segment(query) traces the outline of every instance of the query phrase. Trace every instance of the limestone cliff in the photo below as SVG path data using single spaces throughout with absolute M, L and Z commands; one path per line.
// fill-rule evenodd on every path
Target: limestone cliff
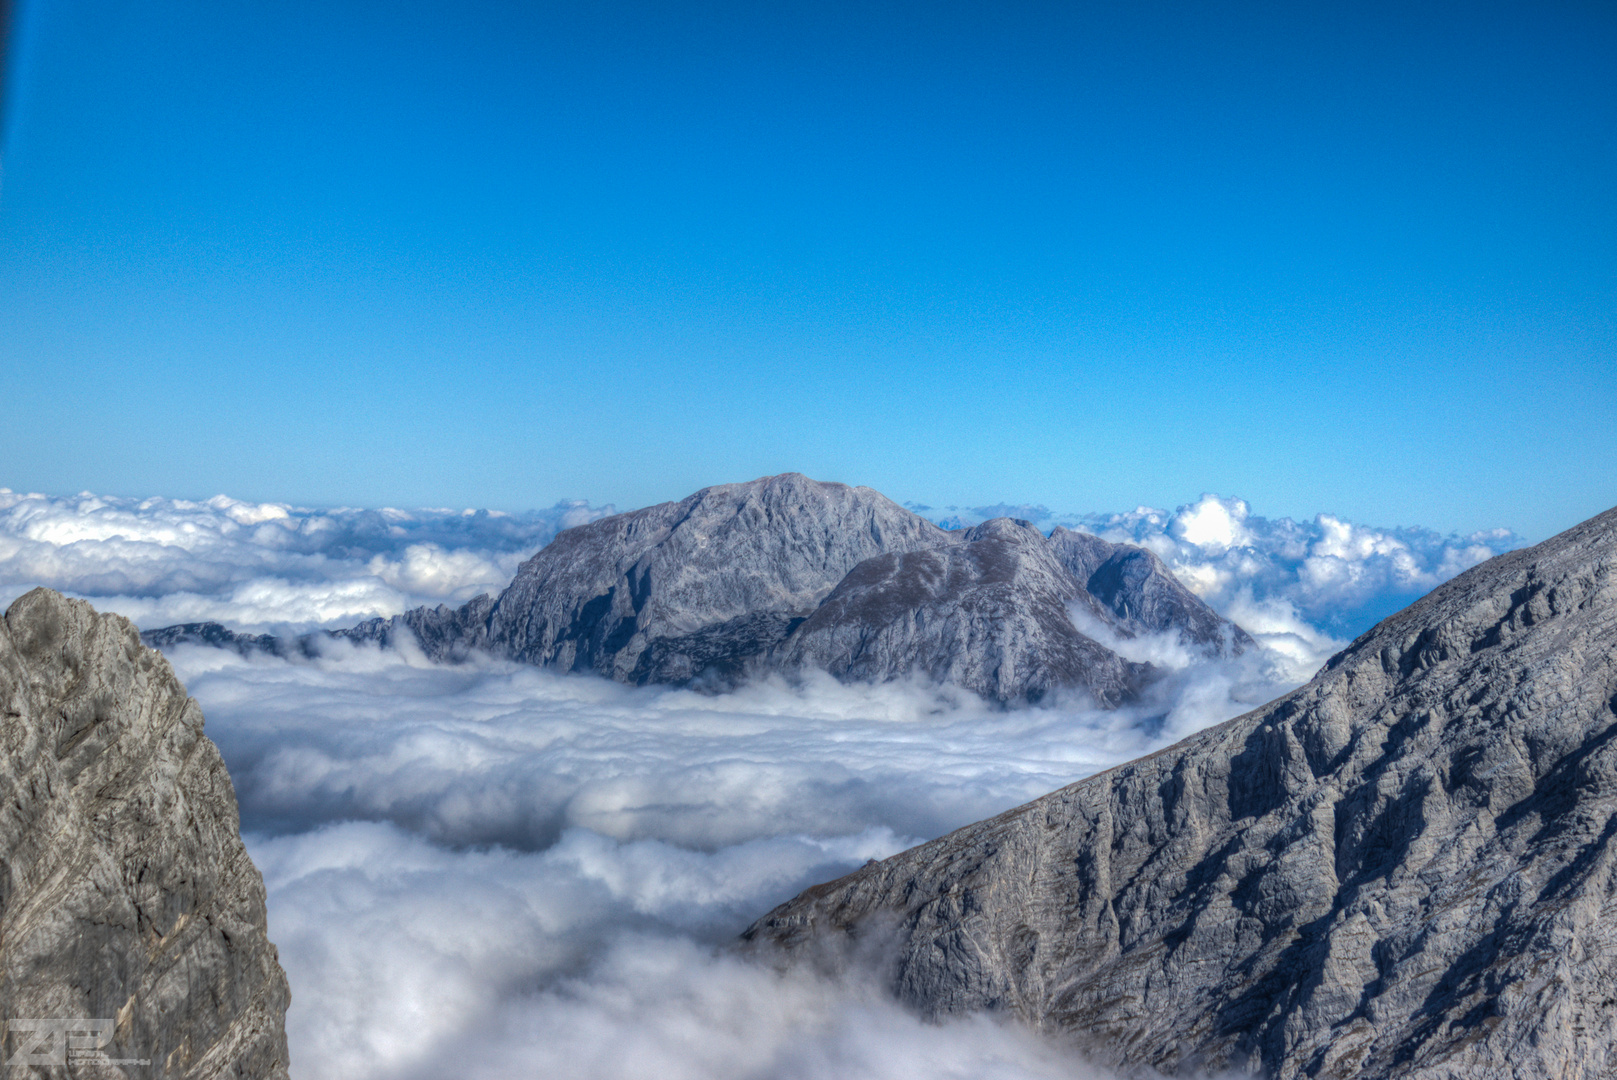
M 919 674 L 941 684 L 959 685 L 994 701 L 1041 700 L 1062 689 L 1080 690 L 1102 706 L 1116 706 L 1131 697 L 1149 675 L 1149 668 L 1126 660 L 1075 628 L 1069 607 L 1078 606 L 1113 633 L 1128 636 L 1111 611 L 1095 600 L 1063 565 L 1044 536 L 1026 522 L 997 518 L 964 532 L 958 543 L 933 549 L 887 555 L 865 561 L 855 568 L 770 659 L 782 669 L 818 668 L 845 680 L 878 682 Z
M 235 793 L 217 749 L 203 733 L 202 715 L 159 652 L 143 647 L 135 627 L 117 615 L 99 615 L 87 604 L 39 588 L 12 603 L 0 628 L 0 926 L 0 1018 L 111 1020 L 113 1027 L 101 1057 L 124 1065 L 74 1061 L 71 1075 L 284 1080 L 288 1061 L 284 1021 L 290 991 L 266 932 L 265 888 L 241 841 Z M 9 1076 L 65 1076 L 61 1066 L 12 1064 Z M 20 1051 L 26 1032 L 13 1028 L 4 1047 L 9 1059 Z

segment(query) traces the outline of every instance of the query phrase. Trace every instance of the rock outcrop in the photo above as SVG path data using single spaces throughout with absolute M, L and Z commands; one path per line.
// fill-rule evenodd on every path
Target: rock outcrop
M 11 1075 L 62 1075 L 285 1080 L 288 1058 L 284 1022 L 290 991 L 266 932 L 265 888 L 241 841 L 235 793 L 217 749 L 203 734 L 203 717 L 160 654 L 143 646 L 132 623 L 38 588 L 12 603 L 0 628 L 0 769 L 5 797 L 0 804 L 0 1017 L 13 1023 L 6 1049 Z M 36 1073 L 14 1059 L 29 1036 L 17 1022 L 32 1019 L 110 1020 L 110 1038 L 98 1057 L 70 1057 L 68 1067 L 39 1065 Z M 69 1051 L 59 1035 L 47 1041 L 42 1053 Z
M 201 645 L 233 651 L 244 657 L 261 654 L 287 658 L 295 655 L 310 659 L 318 654 L 318 642 L 326 635 L 306 635 L 294 638 L 284 638 L 269 634 L 248 634 L 235 632 L 217 622 L 178 624 L 143 633 L 140 640 L 152 649 L 164 650 L 187 644 Z
M 759 920 L 746 936 L 791 947 L 877 925 L 895 936 L 894 989 L 927 1011 L 999 1010 L 1077 1038 L 1102 1062 L 1175 1074 L 1241 1071 L 1278 1077 L 1589 1078 L 1617 1073 L 1617 509 L 1530 549 L 1507 554 L 1464 573 L 1355 641 L 1309 684 L 1271 704 L 1168 748 L 813 889 Z
M 1056 527 L 1047 539 L 1056 557 L 1080 583 L 1085 593 L 1103 605 L 1123 631 L 1136 635 L 1175 633 L 1187 644 L 1208 655 L 1237 655 L 1256 644 L 1242 628 L 1221 617 L 1177 579 L 1158 556 L 1148 549 L 1132 545 L 1111 543 L 1096 536 Z
M 780 668 L 820 668 L 844 680 L 878 682 L 919 674 L 941 684 L 959 685 L 992 700 L 1039 700 L 1063 688 L 1083 688 L 1101 705 L 1116 706 L 1132 696 L 1149 675 L 1148 667 L 1127 661 L 1076 629 L 1068 608 L 1076 604 L 1114 633 L 1126 633 L 1109 610 L 1090 596 L 1061 562 L 1044 536 L 1026 522 L 999 518 L 965 531 L 957 544 L 924 550 L 884 555 L 859 564 L 792 635 L 773 659 Z
M 341 631 L 272 643 L 213 624 L 189 624 L 148 633 L 152 645 L 213 644 L 245 652 L 310 653 L 329 636 L 394 645 L 406 634 L 434 659 L 453 660 L 476 649 L 566 671 L 592 671 L 621 682 L 726 685 L 762 672 L 822 668 L 844 679 L 873 681 L 919 676 L 964 687 L 1000 702 L 1040 700 L 1056 689 L 1072 689 L 1110 706 L 1128 698 L 1151 674 L 1084 633 L 1086 628 L 1111 639 L 1176 630 L 1204 653 L 1237 653 L 1252 640 L 1182 587 L 1151 552 L 1061 530 L 1048 539 L 1027 523 L 1000 518 L 969 530 L 947 532 L 872 490 L 788 474 L 700 490 L 687 498 L 569 528 L 525 562 L 499 598 L 479 597 L 461 608 L 422 608 Z

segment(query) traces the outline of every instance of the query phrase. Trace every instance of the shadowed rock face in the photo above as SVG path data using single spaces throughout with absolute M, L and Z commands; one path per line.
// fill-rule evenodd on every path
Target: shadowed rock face
M 795 632 L 774 659 L 782 668 L 821 668 L 844 680 L 880 682 L 915 673 L 1001 701 L 1039 700 L 1059 688 L 1083 688 L 1101 705 L 1116 706 L 1133 694 L 1148 672 L 1144 666 L 1130 663 L 1078 631 L 1068 613 L 1068 604 L 1079 603 L 1116 631 L 1110 611 L 1093 600 L 1056 557 L 1046 538 L 1026 522 L 998 518 L 964 532 L 958 544 L 929 550 L 881 556 L 859 564 Z
M 1143 547 L 1110 543 L 1098 537 L 1057 527 L 1047 539 L 1055 555 L 1082 586 L 1086 593 L 1105 606 L 1119 626 L 1133 635 L 1177 632 L 1187 643 L 1213 655 L 1237 654 L 1256 644 L 1243 629 L 1219 616 L 1175 578 L 1158 556 Z
M 1005 1010 L 1041 1027 L 1073 1033 L 1103 1062 L 1168 1071 L 1258 1070 L 1274 1077 L 1598 1077 L 1617 1073 L 1617 564 L 1617 510 L 1530 549 L 1502 556 L 1467 572 L 1361 637 L 1308 685 L 1260 709 L 1159 752 L 809 891 L 759 920 L 746 936 L 794 948 L 816 934 L 897 923 L 897 993 L 930 1011 Z
M 1048 540 L 1027 523 L 1000 518 L 963 532 L 946 532 L 872 490 L 787 475 L 704 489 L 680 502 L 663 504 L 568 529 L 527 561 L 497 600 L 483 596 L 456 610 L 441 606 L 290 641 L 234 633 L 216 624 L 190 624 L 149 632 L 147 642 L 164 647 L 192 643 L 285 655 L 313 653 L 327 637 L 394 645 L 409 637 L 434 659 L 457 659 L 474 649 L 568 671 L 591 671 L 630 684 L 710 682 L 722 686 L 758 673 L 820 667 L 844 679 L 872 681 L 918 676 L 967 688 L 1001 702 L 1039 700 L 1056 688 L 1073 688 L 1111 706 L 1129 697 L 1149 673 L 1086 636 L 1070 617 L 1076 608 L 1117 638 L 1174 630 L 1208 653 L 1237 652 L 1251 640 L 1182 587 L 1150 552 L 1064 531 Z
M 112 1019 L 116 1025 L 107 1058 L 150 1060 L 151 1065 L 71 1066 L 80 1076 L 286 1078 L 284 1018 L 290 992 L 266 933 L 265 888 L 240 839 L 235 793 L 216 748 L 202 733 L 203 717 L 160 654 L 142 646 L 135 627 L 116 615 L 98 615 L 86 604 L 40 588 L 13 602 L 0 627 L 0 791 L 0 1018 Z M 20 1049 L 13 1031 L 7 1055 Z
M 317 655 L 316 634 L 294 639 L 281 638 L 268 634 L 246 634 L 233 631 L 219 623 L 205 622 L 179 624 L 141 633 L 142 642 L 150 648 L 163 650 L 186 644 L 204 645 L 233 651 L 244 657 L 260 653 L 283 658 L 299 655 L 309 658 Z

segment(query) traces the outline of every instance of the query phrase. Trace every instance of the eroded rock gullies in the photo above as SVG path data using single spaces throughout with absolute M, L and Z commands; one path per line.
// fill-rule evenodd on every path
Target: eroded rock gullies
M 950 544 L 951 535 L 870 489 L 816 482 L 795 473 L 703 489 L 687 499 L 609 518 L 563 532 L 525 564 L 488 614 L 488 635 L 508 656 L 570 670 L 593 670 L 625 682 L 683 682 L 709 669 L 734 670 L 778 643 L 818 606 L 847 574 L 870 557 Z
M 104 1056 L 151 1064 L 69 1066 L 74 1075 L 285 1080 L 288 1058 L 284 1022 L 290 991 L 266 931 L 265 888 L 241 841 L 234 789 L 216 747 L 203 734 L 203 717 L 160 653 L 142 646 L 136 627 L 117 615 L 98 614 L 87 604 L 38 588 L 12 603 L 0 627 L 0 791 L 0 1019 L 111 1019 L 115 1026 Z M 16 1065 L 9 1075 L 67 1075 L 58 1067 Z M 12 1031 L 5 1052 L 18 1053 L 20 1032 Z
M 817 936 L 896 926 L 895 992 L 928 1011 L 1001 1010 L 1077 1038 L 1105 1063 L 1182 1074 L 1230 1069 L 1279 1077 L 1606 1077 L 1617 1073 L 1617 510 L 1542 543 L 1473 568 L 1358 639 L 1309 684 L 1269 705 L 1161 751 L 813 889 L 758 920 L 746 936 L 792 949 Z

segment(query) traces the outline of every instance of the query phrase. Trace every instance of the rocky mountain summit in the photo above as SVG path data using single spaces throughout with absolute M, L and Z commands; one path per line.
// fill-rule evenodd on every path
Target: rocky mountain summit
M 1237 653 L 1253 642 L 1201 602 L 1151 552 L 1060 529 L 1048 539 L 1027 523 L 999 518 L 969 530 L 945 531 L 872 490 L 784 475 L 703 489 L 683 500 L 608 517 L 564 531 L 523 564 L 499 598 L 481 596 L 460 608 L 423 608 L 335 633 L 335 637 L 394 645 L 406 634 L 434 659 L 455 659 L 474 649 L 567 671 L 591 671 L 628 684 L 727 684 L 756 674 L 820 668 L 844 679 L 875 681 L 917 676 L 956 685 L 1002 702 L 1037 700 L 1056 690 L 1075 690 L 1104 705 L 1118 705 L 1149 679 L 1150 669 L 1125 659 L 1095 637 L 1124 640 L 1141 634 L 1175 632 L 1206 653 Z M 189 624 L 148 633 L 153 645 L 204 643 L 248 651 L 309 651 L 311 642 L 265 644 L 262 636 L 239 635 L 215 624 Z
M 726 673 L 778 643 L 852 570 L 870 557 L 949 544 L 949 534 L 870 490 L 816 482 L 793 473 L 756 482 L 706 488 L 683 500 L 612 517 L 566 531 L 524 564 L 487 614 L 487 637 L 513 657 L 568 670 L 593 670 L 623 682 L 684 682 L 714 667 Z
M 1617 509 L 1532 548 L 1501 556 L 1466 572 L 1359 638 L 1308 684 L 1262 708 L 1172 746 L 808 891 L 759 920 L 746 937 L 795 949 L 814 939 L 876 929 L 893 937 L 895 992 L 930 1013 L 995 1009 L 1078 1039 L 1101 1062 L 1170 1074 L 1256 1072 L 1285 1080 L 1296 1077 L 1605 1077 L 1617 1072 Z
M 290 991 L 266 932 L 265 888 L 241 841 L 235 793 L 219 753 L 203 732 L 203 717 L 160 653 L 143 647 L 132 623 L 40 588 L 13 602 L 0 625 L 0 767 L 6 797 L 0 804 L 0 1015 L 10 1023 L 10 1075 L 285 1079 L 288 1059 L 284 1022 Z M 18 1062 L 29 1019 L 105 1021 L 100 1058 L 75 1058 L 31 1072 Z M 38 1054 L 70 1053 L 61 1032 L 48 1036 Z

